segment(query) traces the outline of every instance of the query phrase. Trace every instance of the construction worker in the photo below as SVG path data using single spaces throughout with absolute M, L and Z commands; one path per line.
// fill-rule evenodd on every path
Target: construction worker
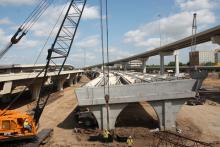
M 32 132 L 31 124 L 29 123 L 27 118 L 25 118 L 24 121 L 23 125 L 24 129 L 29 130 L 27 131 Z
M 108 142 L 109 137 L 110 133 L 106 128 L 103 132 L 103 140 L 104 142 Z
M 132 147 L 133 145 L 133 140 L 131 136 L 129 136 L 127 140 L 127 143 L 128 147 Z

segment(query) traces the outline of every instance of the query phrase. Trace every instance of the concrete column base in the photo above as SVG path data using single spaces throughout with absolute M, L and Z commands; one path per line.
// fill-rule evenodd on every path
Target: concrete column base
M 77 84 L 78 82 L 78 75 L 77 73 L 74 77 L 74 84 Z
M 97 105 L 95 106 L 90 106 L 89 108 L 92 113 L 93 113 L 96 118 L 100 129 L 108 129 L 107 116 L 107 112 L 106 105 Z M 109 129 L 114 129 L 115 127 L 115 125 L 117 118 L 122 110 L 128 105 L 126 104 L 112 104 L 114 105 L 109 105 Z
M 71 75 L 72 74 L 69 75 L 68 84 L 70 87 L 73 86 L 74 79 L 74 75 L 73 74 Z
M 180 109 L 186 101 L 186 99 L 179 99 L 177 100 L 173 100 L 155 101 L 149 102 L 151 105 L 155 110 L 157 114 L 159 119 L 160 129 L 163 130 L 171 130 L 175 128 L 176 128 L 176 116 Z
M 57 82 L 57 89 L 58 91 L 62 91 L 63 90 L 63 86 L 66 79 L 66 77 L 59 77 L 59 78 Z

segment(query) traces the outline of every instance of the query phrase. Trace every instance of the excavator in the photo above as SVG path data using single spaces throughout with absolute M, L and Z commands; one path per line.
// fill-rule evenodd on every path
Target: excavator
M 43 74 L 43 79 L 41 85 L 43 88 L 44 83 L 47 79 L 47 73 L 50 67 L 50 63 L 56 64 L 61 62 L 62 66 L 58 66 L 57 73 L 58 77 L 62 70 L 68 56 L 70 52 L 76 32 L 80 22 L 82 14 L 84 10 L 87 0 L 70 0 L 67 4 L 67 8 L 64 17 L 54 40 L 52 44 L 50 49 L 48 49 L 47 61 L 44 70 L 40 71 L 36 78 L 41 74 Z M 27 139 L 36 137 L 38 128 L 39 120 L 44 109 L 50 96 L 50 93 L 45 97 L 41 97 L 36 101 L 36 106 L 33 110 L 34 114 L 32 115 L 14 110 L 9 110 L 9 106 L 4 109 L 5 110 L 0 110 L 0 142 L 11 141 L 22 139 Z M 34 19 L 35 22 L 42 14 L 52 1 L 50 0 L 41 0 L 38 5 L 31 14 L 31 17 L 28 17 L 24 25 L 21 26 L 12 38 L 10 43 L 8 47 L 0 53 L 2 57 L 12 45 L 18 43 L 21 38 L 27 33 L 27 30 L 32 26 L 26 26 L 32 24 Z M 32 130 L 28 130 L 24 128 L 24 123 L 26 120 L 29 124 Z M 32 19 L 31 23 L 27 21 Z M 19 36 L 17 35 L 22 34 Z

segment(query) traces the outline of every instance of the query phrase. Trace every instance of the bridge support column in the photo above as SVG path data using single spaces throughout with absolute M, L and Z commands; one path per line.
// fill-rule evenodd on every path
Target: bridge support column
M 71 74 L 69 75 L 68 84 L 70 87 L 73 86 L 73 83 L 75 75 L 73 74 Z
M 164 55 L 162 54 L 160 54 L 160 74 L 163 75 L 165 71 L 164 62 Z
M 77 84 L 78 82 L 78 74 L 75 74 L 74 77 L 74 84 Z
M 0 94 L 3 95 L 3 94 L 7 94 L 11 93 L 12 87 L 12 81 L 7 81 L 3 83 L 2 90 L 0 90 Z
M 145 73 L 146 73 L 146 63 L 148 60 L 148 58 L 145 58 L 141 60 L 142 62 L 142 72 Z
M 66 77 L 65 76 L 61 76 L 58 78 L 57 85 L 57 89 L 58 91 L 62 91 L 63 90 L 63 86 L 66 79 Z
M 128 67 L 128 62 L 123 62 L 122 65 L 122 69 L 125 71 L 127 71 Z
M 177 100 L 172 99 L 174 100 L 169 100 L 155 101 L 149 102 L 153 107 L 155 110 L 159 118 L 160 123 L 159 121 L 160 129 L 162 130 L 166 130 L 175 129 L 176 127 L 176 116 L 180 109 L 186 101 L 186 99 L 175 99 Z
M 178 78 L 179 74 L 179 51 L 175 50 L 177 51 L 174 51 L 175 61 L 175 76 L 177 76 Z
M 41 81 L 42 83 L 41 79 L 39 82 L 34 82 L 36 83 L 32 84 L 30 88 L 31 92 L 32 95 L 31 100 L 33 100 L 33 101 L 38 99 L 40 95 L 41 87 Z
M 107 112 L 106 105 L 93 105 L 95 106 L 90 106 L 89 109 L 94 115 L 96 118 L 100 129 L 107 129 L 108 127 L 107 116 Z M 121 111 L 124 109 L 127 104 L 111 104 L 113 105 L 109 105 L 109 129 L 114 129 L 115 127 L 116 120 Z

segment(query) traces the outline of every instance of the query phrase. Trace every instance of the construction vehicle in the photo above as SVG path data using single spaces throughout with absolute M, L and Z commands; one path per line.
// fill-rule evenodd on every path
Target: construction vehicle
M 44 69 L 40 71 L 37 77 L 41 74 L 44 74 L 41 86 L 42 87 L 47 79 L 47 73 L 49 70 L 51 61 L 54 64 L 62 62 L 62 66 L 58 67 L 57 74 L 59 76 L 62 70 L 70 51 L 81 17 L 87 0 L 69 0 L 68 7 L 64 17 L 57 34 L 55 39 L 50 49 L 48 49 L 47 62 Z M 35 115 L 31 116 L 31 115 L 12 110 L 9 110 L 9 106 L 3 110 L 0 111 L 0 142 L 3 142 L 7 140 L 13 141 L 17 139 L 26 139 L 36 137 L 37 133 L 37 127 L 42 113 L 47 103 L 50 93 L 45 97 L 40 97 L 37 101 L 36 106 L 33 110 Z M 27 32 L 20 27 L 11 40 L 14 41 L 16 38 L 16 42 L 11 42 L 11 44 L 17 43 Z M 24 122 L 27 118 L 29 124 L 31 128 L 31 131 L 26 130 L 23 126 Z M 40 5 L 42 5 L 46 0 L 41 0 Z M 41 14 L 44 9 L 40 9 L 38 13 Z M 19 37 L 16 36 L 23 31 L 22 35 Z M 5 55 L 5 52 L 1 53 Z

